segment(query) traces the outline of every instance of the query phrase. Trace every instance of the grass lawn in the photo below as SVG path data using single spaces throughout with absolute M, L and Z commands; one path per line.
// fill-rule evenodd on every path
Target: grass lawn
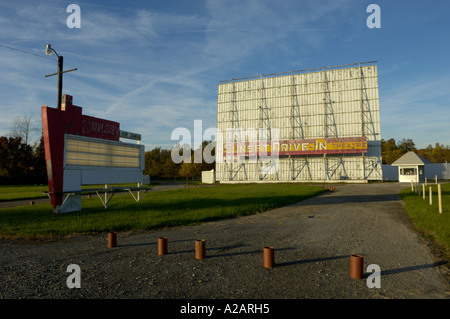
M 450 183 L 441 184 L 442 204 L 442 214 L 439 213 L 438 208 L 438 204 L 437 185 L 428 185 L 426 188 L 426 199 L 423 199 L 422 188 L 420 196 L 413 191 L 412 192 L 410 187 L 404 189 L 400 194 L 405 204 L 405 209 L 418 230 L 419 230 L 429 239 L 445 249 L 446 249 L 448 259 L 450 256 Z M 432 186 L 432 205 L 429 205 L 429 186 Z
M 26 199 L 44 198 L 48 196 L 42 193 L 48 191 L 48 185 L 38 186 L 25 185 L 11 186 L 0 185 L 0 201 L 6 201 Z
M 0 185 L 0 202 L 33 199 L 43 198 L 47 198 L 48 196 L 45 192 L 49 191 L 48 185 L 35 186 L 31 185 L 13 185 L 15 186 Z M 100 184 L 98 185 L 91 185 L 83 186 L 82 189 L 100 189 L 104 188 L 105 184 Z M 133 186 L 137 186 L 137 184 L 131 184 L 110 184 L 108 185 L 114 187 Z
M 300 184 L 238 184 L 236 185 L 223 185 L 212 187 L 203 187 L 164 191 L 150 192 L 138 203 L 128 194 L 124 195 L 116 194 L 105 209 L 99 199 L 95 197 L 82 199 L 82 211 L 57 215 L 53 213 L 50 204 L 0 209 L 0 238 L 39 238 L 103 232 L 110 231 L 124 231 L 150 229 L 164 227 L 190 225 L 216 219 L 252 214 L 287 205 L 318 195 L 329 190 L 318 186 L 312 186 Z

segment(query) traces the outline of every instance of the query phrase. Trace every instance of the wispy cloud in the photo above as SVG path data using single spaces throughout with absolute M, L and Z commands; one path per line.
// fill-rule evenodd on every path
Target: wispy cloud
M 450 87 L 450 75 L 443 75 L 439 77 L 428 75 L 424 75 L 418 79 L 412 79 L 404 81 L 403 83 L 384 92 L 380 98 L 382 123 L 382 135 L 386 138 L 395 138 L 398 140 L 404 138 L 411 138 L 416 142 L 416 146 L 423 147 L 436 142 L 447 143 L 446 141 L 441 141 L 439 136 L 450 136 L 450 127 L 447 122 L 450 117 L 450 92 L 447 87 Z
M 67 15 L 64 3 L 56 1 L 37 3 L 30 11 L 28 1 L 18 5 L 2 5 L 11 14 L 1 17 L 7 27 L 0 30 L 0 35 L 14 43 L 32 43 L 32 50 L 43 50 L 45 43 L 50 42 L 64 56 L 66 67 L 78 67 L 78 72 L 64 75 L 64 92 L 75 95 L 74 103 L 85 107 L 85 112 L 95 116 L 105 116 L 114 120 L 119 120 L 126 126 L 139 127 L 148 132 L 154 128 L 168 140 L 172 129 L 182 126 L 191 127 L 195 119 L 202 119 L 206 126 L 214 126 L 216 119 L 217 83 L 232 73 L 237 76 L 249 74 L 241 72 L 272 72 L 268 68 L 260 67 L 256 69 L 242 68 L 249 60 L 281 50 L 299 58 L 289 41 L 289 35 L 301 33 L 302 37 L 296 40 L 317 47 L 322 43 L 321 32 L 328 32 L 329 26 L 317 22 L 339 8 L 332 0 L 314 6 L 306 2 L 293 2 L 277 4 L 269 1 L 231 1 L 227 2 L 211 0 L 205 2 L 205 9 L 202 15 L 182 12 L 167 12 L 145 8 L 121 10 L 114 6 L 80 3 L 82 14 L 82 28 L 70 29 L 65 26 Z M 27 97 L 26 102 L 32 104 L 34 98 L 41 101 L 50 96 L 51 102 L 43 103 L 53 105 L 56 80 L 38 78 L 26 82 Z M 31 72 L 26 72 L 23 76 L 17 75 L 17 70 L 11 70 L 11 86 L 19 86 Z M 40 77 L 57 66 L 48 61 L 32 73 L 35 78 L 38 73 Z M 41 19 L 49 16 L 53 19 Z M 12 65 L 19 65 L 16 60 Z M 342 3 L 339 10 L 346 4 Z
M 64 58 L 65 69 L 77 67 L 78 71 L 64 74 L 64 93 L 74 95 L 74 104 L 82 106 L 85 113 L 118 121 L 130 130 L 139 130 L 148 145 L 170 145 L 170 133 L 177 127 L 192 127 L 194 119 L 204 120 L 204 128 L 216 125 L 217 89 L 220 80 L 306 68 L 357 62 L 364 57 L 373 54 L 384 63 L 384 68 L 380 68 L 382 134 L 394 135 L 402 124 L 401 120 L 407 117 L 401 133 L 410 131 L 407 121 L 417 126 L 433 122 L 438 124 L 423 129 L 449 130 L 444 125 L 444 115 L 448 117 L 446 88 L 450 84 L 444 75 L 436 78 L 432 72 L 414 82 L 403 75 L 404 69 L 413 70 L 417 64 L 409 55 L 399 60 L 389 49 L 391 44 L 406 45 L 397 38 L 412 25 L 415 10 L 409 5 L 404 18 L 400 14 L 402 5 L 382 4 L 383 19 L 382 30 L 369 33 L 364 24 L 368 2 L 324 0 L 320 1 L 206 0 L 202 2 L 172 1 L 149 1 L 118 3 L 78 1 L 81 8 L 81 29 L 69 29 L 66 25 L 68 0 L 26 1 L 0 2 L 0 43 L 42 55 L 46 43 L 50 43 Z M 50 60 L 0 47 L 0 113 L 0 135 L 15 116 L 32 113 L 38 114 L 43 103 L 54 107 L 56 100 L 56 77 L 44 78 L 45 74 L 56 72 L 56 59 Z M 424 21 L 431 23 L 443 15 L 431 9 Z M 395 26 L 402 29 L 400 33 L 393 32 L 392 26 L 387 24 L 394 16 L 397 20 Z M 446 5 L 440 5 L 440 11 L 445 12 Z M 409 80 L 402 85 L 399 78 Z M 421 117 L 413 115 L 421 112 Z

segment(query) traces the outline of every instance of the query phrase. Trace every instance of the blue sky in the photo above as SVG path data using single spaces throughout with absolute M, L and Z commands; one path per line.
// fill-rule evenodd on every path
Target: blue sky
M 18 0 L 0 2 L 0 136 L 9 133 L 15 116 L 32 115 L 39 124 L 41 105 L 56 106 L 57 77 L 43 77 L 57 71 L 56 56 L 46 57 L 43 50 L 48 42 L 64 59 L 64 69 L 78 68 L 76 72 L 65 73 L 63 93 L 74 95 L 74 104 L 83 107 L 83 113 L 119 122 L 123 130 L 141 133 L 147 150 L 157 147 L 170 148 L 178 141 L 171 139 L 172 130 L 179 127 L 188 128 L 193 133 L 194 120 L 203 120 L 203 130 L 216 126 L 217 90 L 220 81 L 233 78 L 378 60 L 381 125 L 381 138 L 394 139 L 412 138 L 418 148 L 437 143 L 450 145 L 450 40 L 449 1 L 349 0 L 280 0 L 276 1 L 252 0 L 195 0 L 101 1 Z M 371 29 L 366 26 L 367 6 L 372 3 L 379 4 L 381 11 L 381 29 Z M 81 12 L 81 28 L 68 28 L 66 22 L 70 14 L 65 11 L 71 3 L 79 5 Z

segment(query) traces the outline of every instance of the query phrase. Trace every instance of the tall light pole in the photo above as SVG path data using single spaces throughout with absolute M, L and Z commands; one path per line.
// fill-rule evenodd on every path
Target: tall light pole
M 52 48 L 50 44 L 47 44 L 45 51 L 46 56 L 47 55 L 51 55 L 52 51 L 56 54 L 58 61 L 58 72 L 56 73 L 51 74 L 44 76 L 47 77 L 55 75 L 58 75 L 58 90 L 57 105 L 57 109 L 60 110 L 61 109 L 62 101 L 62 81 L 63 83 L 62 74 L 64 73 L 77 70 L 76 68 L 71 70 L 63 71 L 63 56 L 58 55 L 58 53 Z

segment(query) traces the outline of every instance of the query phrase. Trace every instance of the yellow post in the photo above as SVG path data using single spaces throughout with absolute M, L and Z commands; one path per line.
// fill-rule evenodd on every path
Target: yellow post
M 432 188 L 433 187 L 429 186 L 429 204 L 432 205 Z
M 441 188 L 441 184 L 438 184 L 438 199 L 439 209 L 439 213 L 442 214 L 442 203 Z
M 425 201 L 426 197 L 425 184 L 422 184 L 423 198 Z

